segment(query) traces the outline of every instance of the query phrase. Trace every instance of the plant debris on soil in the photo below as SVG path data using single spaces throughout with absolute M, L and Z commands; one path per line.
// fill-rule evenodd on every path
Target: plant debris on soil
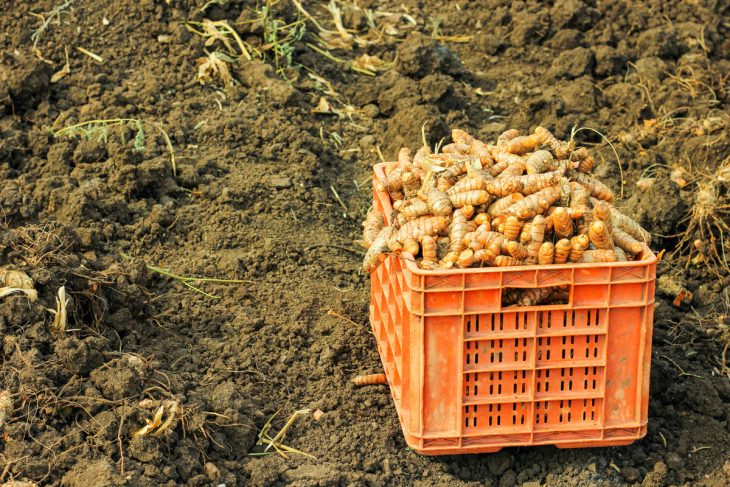
M 726 255 L 730 252 L 727 205 L 730 180 L 730 9 L 724 2 L 558 0 L 554 2 L 341 2 L 204 0 L 43 0 L 0 3 L 0 267 L 26 274 L 33 287 L 0 296 L 0 486 L 327 485 L 727 485 L 730 481 L 730 294 Z M 372 202 L 372 164 L 396 158 L 399 147 L 451 143 L 448 127 L 462 128 L 482 140 L 493 140 L 507 128 L 540 126 L 567 141 L 576 127 L 590 127 L 605 135 L 619 154 L 621 168 L 607 142 L 590 130 L 575 132 L 576 141 L 595 155 L 595 173 L 618 197 L 614 205 L 651 232 L 654 251 L 666 250 L 658 272 L 648 435 L 628 447 L 570 450 L 548 447 L 509 449 L 489 455 L 426 458 L 407 449 L 387 387 L 356 387 L 352 377 L 383 371 L 368 321 L 369 280 L 361 268 L 360 224 Z M 68 126 L 90 129 L 73 137 L 54 136 Z

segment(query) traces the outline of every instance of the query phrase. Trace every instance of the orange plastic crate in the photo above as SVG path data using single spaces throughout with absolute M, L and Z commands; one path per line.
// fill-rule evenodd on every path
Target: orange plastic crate
M 648 403 L 656 264 L 657 258 L 646 246 L 641 260 L 630 262 L 425 271 L 419 268 L 410 255 L 390 255 L 371 275 L 370 320 L 407 444 L 419 453 L 430 455 L 495 452 L 504 447 L 552 444 L 564 448 L 626 445 L 646 435 Z M 501 307 L 501 290 L 506 287 L 527 288 L 569 285 L 569 304 L 526 307 Z M 388 193 L 374 192 L 374 206 L 383 212 L 389 225 L 392 207 Z M 374 167 L 376 181 L 384 176 L 383 163 Z

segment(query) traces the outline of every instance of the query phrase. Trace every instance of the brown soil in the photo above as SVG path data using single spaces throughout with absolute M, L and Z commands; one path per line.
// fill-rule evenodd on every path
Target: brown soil
M 575 124 L 596 128 L 614 141 L 623 163 L 626 183 L 622 208 L 659 236 L 683 231 L 678 221 L 692 202 L 694 183 L 680 190 L 662 165 L 682 164 L 694 177 L 713 172 L 730 154 L 728 80 L 730 72 L 730 11 L 724 2 L 606 2 L 559 0 L 549 7 L 536 2 L 379 2 L 378 11 L 407 12 L 418 24 L 399 16 L 375 17 L 398 30 L 370 46 L 334 52 L 345 60 L 367 53 L 396 64 L 373 78 L 348 69 L 305 46 L 310 34 L 295 45 L 288 83 L 263 61 L 243 62 L 232 73 L 239 83 L 226 89 L 196 83 L 197 59 L 205 54 L 204 41 L 181 25 L 183 20 L 246 20 L 255 2 L 212 1 L 203 15 L 204 0 L 102 0 L 73 3 L 41 36 L 36 47 L 48 63 L 34 55 L 32 33 L 42 21 L 29 13 L 49 12 L 60 0 L 0 4 L 0 263 L 28 271 L 41 295 L 36 304 L 16 295 L 0 300 L 0 388 L 11 392 L 14 405 L 0 433 L 0 484 L 12 479 L 64 486 L 119 485 L 423 485 L 726 485 L 730 480 L 730 383 L 722 358 L 721 334 L 728 326 L 727 276 L 717 279 L 703 266 L 672 262 L 661 267 L 664 280 L 657 297 L 649 434 L 630 447 L 563 451 L 550 447 L 505 450 L 493 455 L 427 458 L 406 448 L 388 391 L 381 387 L 355 389 L 349 381 L 356 374 L 382 370 L 368 322 L 369 284 L 360 269 L 359 223 L 370 203 L 368 176 L 379 146 L 387 159 L 402 145 L 419 146 L 423 122 L 432 145 L 458 125 L 489 141 L 506 128 L 546 125 L 565 138 Z M 148 126 L 145 151 L 136 150 L 131 128 L 112 129 L 107 140 L 54 138 L 51 129 L 100 118 L 143 118 L 167 129 L 177 154 L 177 176 L 173 174 L 164 142 Z M 301 417 L 290 430 L 285 443 L 317 457 L 251 457 L 258 432 L 276 410 L 275 432 L 296 409 L 322 410 L 320 419 Z M 185 413 L 164 436 L 132 438 L 164 401 L 177 401 Z M 198 283 L 220 299 L 209 298 L 149 270 L 146 263 L 181 274 L 251 281 L 233 285 Z M 63 284 L 70 294 L 68 330 L 60 337 L 49 330 L 56 292 Z M 608 146 L 597 145 L 598 174 L 619 191 L 618 167 Z M 339 96 L 324 94 L 335 108 L 352 105 L 352 116 L 312 114 L 327 87 L 308 72 L 329 81 Z M 680 279 L 696 296 L 689 307 L 674 308 L 670 291 Z M 436 42 L 430 37 L 435 23 L 444 36 L 474 35 L 469 43 Z M 345 26 L 367 30 L 363 12 L 345 8 Z M 646 170 L 657 174 L 657 184 L 642 193 L 633 184 Z M 238 23 L 247 42 L 262 45 L 260 28 Z M 296 9 L 282 0 L 273 13 L 288 21 L 296 20 Z M 52 84 L 49 78 L 64 65 L 67 46 L 71 73 Z M 307 7 L 324 26 L 333 26 L 325 10 L 313 4 Z M 708 117 L 720 117 L 720 130 L 697 130 Z M 654 247 L 672 249 L 677 239 L 659 237 Z M 597 135 L 582 131 L 577 137 L 587 143 L 601 143 Z M 77 50 L 79 46 L 104 58 L 100 64 Z

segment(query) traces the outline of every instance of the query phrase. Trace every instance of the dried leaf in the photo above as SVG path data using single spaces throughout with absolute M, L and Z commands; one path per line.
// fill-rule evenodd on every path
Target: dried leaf
M 363 54 L 355 59 L 352 63 L 353 66 L 359 69 L 374 72 L 384 71 L 388 69 L 392 66 L 392 63 L 388 63 L 376 56 L 371 56 L 367 54 Z
M 230 72 L 227 62 L 216 52 L 214 52 L 205 57 L 198 59 L 198 72 L 196 78 L 203 85 L 212 83 L 217 77 L 221 80 L 225 86 L 233 85 L 234 80 L 230 73 Z
M 63 78 L 69 74 L 70 74 L 70 66 L 68 62 L 68 60 L 64 65 L 62 69 L 55 73 L 51 76 L 50 81 L 52 83 L 56 83 Z
M 333 109 L 331 105 L 325 97 L 320 97 L 319 101 L 316 107 L 312 109 L 312 113 L 324 114 L 333 115 L 338 113 Z
M 36 290 L 32 289 L 26 289 L 10 287 L 2 287 L 0 290 L 0 298 L 2 298 L 17 292 L 20 292 L 25 294 L 31 302 L 36 301 L 38 296 Z

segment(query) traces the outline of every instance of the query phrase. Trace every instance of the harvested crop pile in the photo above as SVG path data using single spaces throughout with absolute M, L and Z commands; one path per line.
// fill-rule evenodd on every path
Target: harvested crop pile
M 532 134 L 523 136 L 514 128 L 501 134 L 494 145 L 487 144 L 458 129 L 452 131 L 452 142 L 434 154 L 424 145 L 412 158 L 410 148 L 401 149 L 397 163 L 387 165 L 384 179 L 375 182 L 376 190 L 389 193 L 394 210 L 390 217 L 391 225 L 385 225 L 385 216 L 373 208 L 363 223 L 363 243 L 368 249 L 363 266 L 371 273 L 389 252 L 415 258 L 421 268 L 428 270 L 492 266 L 499 267 L 538 264 L 590 263 L 639 260 L 652 236 L 638 224 L 612 206 L 614 195 L 608 186 L 590 175 L 595 161 L 585 147 L 576 148 L 573 141 L 559 141 L 544 127 L 537 127 Z

